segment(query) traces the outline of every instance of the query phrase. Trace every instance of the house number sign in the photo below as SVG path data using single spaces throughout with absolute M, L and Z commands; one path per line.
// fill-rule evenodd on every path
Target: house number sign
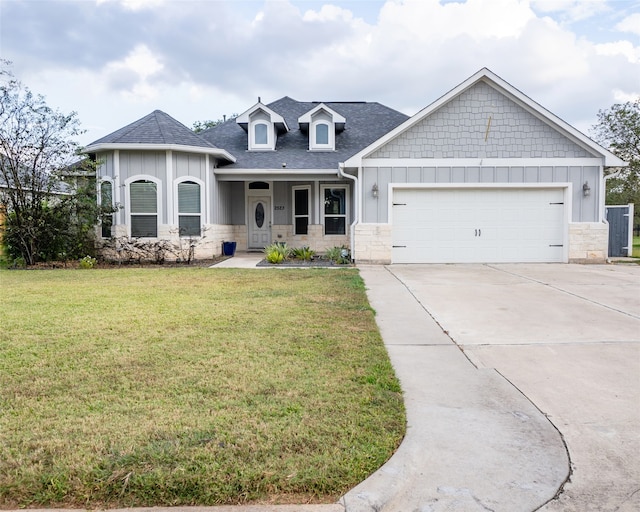
M 279 211 L 285 210 L 285 206 L 283 205 L 275 205 L 274 208 L 274 210 Z

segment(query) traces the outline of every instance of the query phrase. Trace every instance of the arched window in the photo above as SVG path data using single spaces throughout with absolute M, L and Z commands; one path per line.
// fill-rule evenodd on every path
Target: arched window
M 104 211 L 113 207 L 113 184 L 109 181 L 103 181 L 100 186 L 100 204 Z M 101 215 L 101 235 L 103 238 L 107 238 L 111 237 L 111 229 L 113 222 L 113 213 L 109 212 Z
M 130 202 L 131 237 L 157 237 L 158 229 L 158 214 L 157 185 L 155 182 L 147 180 L 138 180 L 129 184 Z
M 200 184 L 190 181 L 178 182 L 178 214 L 179 236 L 201 236 L 201 205 Z
M 315 144 L 319 146 L 324 145 L 329 145 L 329 125 L 326 123 L 319 123 L 315 125 Z

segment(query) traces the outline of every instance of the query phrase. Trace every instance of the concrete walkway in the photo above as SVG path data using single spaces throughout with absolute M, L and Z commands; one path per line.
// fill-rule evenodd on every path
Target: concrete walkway
M 407 415 L 407 435 L 396 454 L 377 472 L 340 499 L 348 512 L 455 511 L 533 511 L 553 498 L 569 475 L 569 460 L 563 440 L 557 430 L 537 408 L 500 375 L 491 369 L 477 369 L 403 284 L 385 266 L 360 266 L 360 271 L 384 341 L 404 392 Z

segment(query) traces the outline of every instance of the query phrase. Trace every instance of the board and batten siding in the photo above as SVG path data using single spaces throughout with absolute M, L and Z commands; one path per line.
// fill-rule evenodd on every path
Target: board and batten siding
M 364 167 L 362 184 L 364 193 L 362 221 L 366 223 L 388 223 L 389 184 L 456 184 L 521 183 L 525 184 L 548 183 L 572 183 L 572 203 L 571 222 L 598 222 L 600 217 L 598 197 L 599 192 L 597 184 L 600 180 L 600 166 L 570 166 L 464 167 L 446 166 L 448 167 Z M 582 188 L 585 181 L 591 185 L 591 194 L 587 197 L 583 196 Z M 374 198 L 370 192 L 375 183 L 379 188 L 378 198 Z

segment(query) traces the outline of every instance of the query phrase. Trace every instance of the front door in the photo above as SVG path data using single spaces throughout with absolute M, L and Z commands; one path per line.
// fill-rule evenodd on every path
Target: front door
M 249 197 L 249 203 L 248 222 L 249 226 L 248 231 L 248 245 L 249 249 L 262 249 L 271 243 L 271 208 L 269 196 L 259 196 L 255 197 Z

